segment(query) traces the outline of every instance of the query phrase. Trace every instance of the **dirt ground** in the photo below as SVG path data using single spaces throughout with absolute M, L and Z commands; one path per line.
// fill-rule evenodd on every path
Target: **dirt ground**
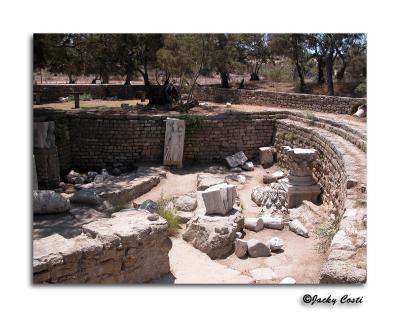
M 299 283 L 311 284 L 315 283 L 319 283 L 319 274 L 323 264 L 326 260 L 326 256 L 316 252 L 315 247 L 318 242 L 317 238 L 311 232 L 313 228 L 308 228 L 310 231 L 310 238 L 305 238 L 297 235 L 285 228 L 283 231 L 278 230 L 266 229 L 256 233 L 245 229 L 245 240 L 254 238 L 265 242 L 274 237 L 281 238 L 285 244 L 284 251 L 279 253 L 274 253 L 269 257 L 251 258 L 239 259 L 234 253 L 224 259 L 215 261 L 225 266 L 238 271 L 245 275 L 251 276 L 250 270 L 261 268 L 271 268 L 275 274 L 273 279 L 257 281 L 257 283 L 273 284 L 278 283 L 285 277 L 293 277 Z M 134 201 L 139 204 L 148 199 L 156 200 L 160 198 L 162 193 L 164 198 L 170 198 L 196 191 L 196 187 L 197 173 L 206 171 L 208 166 L 201 165 L 197 166 L 184 167 L 181 169 L 172 169 L 167 172 L 167 177 L 161 180 L 160 184 Z M 237 184 L 238 194 L 243 207 L 243 213 L 245 217 L 253 217 L 257 215 L 261 209 L 251 199 L 251 192 L 254 187 L 263 185 L 262 176 L 268 171 L 273 172 L 281 169 L 276 165 L 266 170 L 259 165 L 255 165 L 255 170 L 240 173 L 246 177 L 246 184 Z M 229 170 L 226 170 L 226 175 L 230 174 Z M 181 231 L 186 227 L 183 224 Z

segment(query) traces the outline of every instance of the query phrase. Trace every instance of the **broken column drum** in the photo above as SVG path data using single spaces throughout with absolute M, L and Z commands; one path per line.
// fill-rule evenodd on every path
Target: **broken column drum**
M 312 165 L 318 155 L 316 149 L 288 148 L 285 151 L 288 157 L 289 171 L 288 181 L 283 183 L 284 187 L 287 192 L 288 200 L 288 207 L 293 208 L 299 206 L 303 200 L 307 200 L 316 203 L 321 192 L 321 188 L 313 177 L 312 174 Z
M 167 118 L 166 121 L 165 139 L 164 150 L 164 156 L 163 165 L 174 165 L 178 167 L 182 167 L 183 152 L 184 148 L 185 128 L 185 121 L 173 118 Z

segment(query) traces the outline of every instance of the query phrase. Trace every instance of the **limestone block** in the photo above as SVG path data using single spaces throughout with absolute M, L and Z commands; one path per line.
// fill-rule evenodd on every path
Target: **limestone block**
M 241 168 L 246 171 L 253 171 L 254 169 L 254 165 L 253 163 L 249 161 L 249 162 L 244 163 L 246 164 L 241 165 Z
M 289 223 L 289 229 L 293 232 L 297 234 L 306 238 L 310 237 L 308 231 L 304 226 L 298 219 L 295 219 L 290 222 Z
M 197 206 L 197 200 L 196 198 L 189 195 L 182 195 L 175 200 L 174 205 L 177 209 L 182 211 L 189 212 L 195 210 Z
M 274 160 L 273 155 L 274 152 L 272 147 L 260 147 L 259 150 L 259 157 L 261 165 L 265 168 L 269 167 L 273 164 Z
M 70 204 L 69 200 L 65 198 L 61 195 L 53 191 L 49 190 L 33 190 L 33 210 L 35 214 L 54 213 L 60 213 L 68 211 L 70 208 Z
M 248 160 L 245 154 L 241 151 L 242 152 L 238 152 L 233 155 L 229 156 L 228 155 L 225 159 L 230 167 L 233 168 L 243 165 Z
M 284 218 L 280 217 L 262 216 L 261 218 L 264 224 L 264 226 L 265 228 L 281 230 L 284 228 L 284 224 L 283 219 Z
M 167 118 L 166 121 L 165 139 L 164 148 L 164 158 L 163 165 L 175 165 L 179 167 L 182 167 L 183 152 L 184 148 L 185 130 L 185 121 L 173 118 Z
M 232 251 L 235 239 L 236 239 L 236 233 L 242 230 L 244 221 L 243 216 L 238 212 L 237 212 L 227 216 L 210 216 L 204 215 L 196 216 L 187 223 L 187 228 L 182 236 L 184 240 L 192 244 L 196 248 L 205 253 L 212 259 L 221 258 L 227 255 Z
M 294 278 L 290 277 L 285 277 L 285 278 L 281 280 L 280 284 L 296 284 L 296 280 Z
M 229 185 L 225 183 L 214 185 L 214 186 L 210 187 L 202 193 L 202 197 L 206 208 L 206 214 L 219 214 L 224 215 L 228 213 L 232 209 L 235 202 L 235 199 L 237 195 L 236 190 L 236 185 Z
M 245 222 L 244 225 L 246 229 L 251 230 L 256 232 L 261 231 L 264 227 L 264 223 L 262 219 L 260 218 L 255 218 L 247 217 L 249 218 L 245 218 Z
M 83 189 L 78 191 L 74 193 L 70 200 L 73 203 L 80 204 L 97 205 L 101 203 L 102 201 L 100 197 L 99 197 L 94 189 L 90 188 L 91 189 Z
M 271 251 L 268 246 L 264 243 L 258 240 L 254 239 L 247 240 L 248 252 L 251 257 L 263 257 L 271 255 Z
M 272 237 L 267 243 L 271 251 L 275 251 L 280 250 L 283 248 L 284 244 L 283 240 L 277 237 Z
M 244 240 L 240 239 L 236 239 L 234 244 L 235 248 L 235 255 L 240 258 L 244 257 L 247 253 L 247 242 Z

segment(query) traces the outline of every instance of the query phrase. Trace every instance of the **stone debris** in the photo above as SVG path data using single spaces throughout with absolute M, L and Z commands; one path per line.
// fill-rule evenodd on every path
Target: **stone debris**
M 234 243 L 235 251 L 235 255 L 240 258 L 242 258 L 246 256 L 247 252 L 247 242 L 244 240 L 240 239 L 236 239 Z
M 236 185 L 229 185 L 225 183 L 215 185 L 205 190 L 202 194 L 202 198 L 203 198 L 206 210 L 206 214 L 219 214 L 224 215 L 228 213 L 233 207 L 237 195 L 236 190 Z
M 192 219 L 195 215 L 195 214 L 196 213 L 192 212 L 178 210 L 176 211 L 176 215 L 181 223 L 186 223 Z
M 244 175 L 236 174 L 230 174 L 232 175 L 228 175 L 225 177 L 225 181 L 230 182 L 228 181 L 232 181 L 237 182 L 241 184 L 245 184 L 246 182 L 246 177 Z
M 238 152 L 233 155 L 225 157 L 226 162 L 228 163 L 229 167 L 233 168 L 241 166 L 245 164 L 248 159 L 244 153 L 244 152 L 240 151 L 242 152 Z
M 366 117 L 367 107 L 366 105 L 363 105 L 359 106 L 356 112 L 355 114 L 354 112 L 354 116 L 361 117 Z
M 57 193 L 51 190 L 33 190 L 33 210 L 34 214 L 58 213 L 67 212 L 70 208 L 70 203 L 68 199 Z
M 271 251 L 275 251 L 282 250 L 284 244 L 283 240 L 277 237 L 272 237 L 267 243 L 267 244 Z
M 306 238 L 310 237 L 308 231 L 304 226 L 298 219 L 295 219 L 289 222 L 289 229 L 293 232 L 297 234 Z
M 352 241 L 349 236 L 348 236 L 344 230 L 339 230 L 335 235 L 332 240 L 331 244 L 331 248 L 334 249 L 345 250 L 349 251 L 353 251 L 356 249 L 352 242 Z
M 271 176 L 277 179 L 280 179 L 285 177 L 285 173 L 281 171 L 277 171 L 273 173 L 272 172 Z
M 237 173 L 241 173 L 242 171 L 243 170 L 239 167 L 235 167 L 233 168 L 232 169 L 231 167 L 230 172 Z
M 259 150 L 259 158 L 260 162 L 263 167 L 263 168 L 267 168 L 273 165 L 274 161 L 274 159 L 273 155 L 274 151 L 272 147 L 260 147 Z
M 236 235 L 237 239 L 241 239 L 244 235 L 244 233 L 239 231 L 235 233 L 237 234 Z
M 265 228 L 281 230 L 284 228 L 284 222 L 282 217 L 281 217 L 262 216 L 261 215 L 262 222 L 263 220 L 264 226 Z
M 296 280 L 294 278 L 290 277 L 286 277 L 280 281 L 280 284 L 296 284 Z
M 241 168 L 246 171 L 253 171 L 254 169 L 254 164 L 251 162 L 249 161 L 244 164 L 242 166 L 241 164 Z
M 271 255 L 271 251 L 269 247 L 264 243 L 258 240 L 254 239 L 247 240 L 248 252 L 251 257 L 264 257 L 269 256 Z
M 176 209 L 187 212 L 190 212 L 196 209 L 197 207 L 197 200 L 196 198 L 189 195 L 183 195 L 179 197 L 174 201 L 174 207 L 175 205 Z
M 73 194 L 73 196 L 69 200 L 73 203 L 80 204 L 97 205 L 101 203 L 102 202 L 101 198 L 97 195 L 95 190 L 93 189 L 82 189 Z
M 225 182 L 223 177 L 219 176 L 216 176 L 212 174 L 206 173 L 202 173 L 197 175 L 197 190 L 202 191 L 203 191 L 214 185 L 221 184 Z
M 78 173 L 73 170 L 71 170 L 66 177 L 68 182 L 68 183 L 75 184 L 83 184 L 86 182 L 87 178 L 85 175 Z
M 210 216 L 204 215 L 196 216 L 187 223 L 185 232 L 183 233 L 182 238 L 186 241 L 190 243 L 196 248 L 205 253 L 212 259 L 221 258 L 227 255 L 232 251 L 234 242 L 236 239 L 236 232 L 243 230 L 244 221 L 243 214 L 237 212 L 228 216 Z
M 245 218 L 245 220 L 244 225 L 246 229 L 258 232 L 264 229 L 264 223 L 262 219 L 260 218 L 253 218 L 247 217 L 249 218 Z

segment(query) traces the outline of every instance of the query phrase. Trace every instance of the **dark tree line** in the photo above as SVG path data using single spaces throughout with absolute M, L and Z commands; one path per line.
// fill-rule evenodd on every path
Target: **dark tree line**
M 52 73 L 67 75 L 70 83 L 74 83 L 74 78 L 80 75 L 93 76 L 93 82 L 100 79 L 102 83 L 108 83 L 111 75 L 125 76 L 125 84 L 129 85 L 134 76 L 142 76 L 146 88 L 156 84 L 168 85 L 172 76 L 180 78 L 180 85 L 186 85 L 189 90 L 193 88 L 200 74 L 215 72 L 219 75 L 222 87 L 227 88 L 231 86 L 231 73 L 242 72 L 246 68 L 250 75 L 250 80 L 260 80 L 260 69 L 284 58 L 290 61 L 299 84 L 300 91 L 305 91 L 306 83 L 306 71 L 310 62 L 316 65 L 317 72 L 316 81 L 321 84 L 326 84 L 329 96 L 334 94 L 333 80 L 343 80 L 346 76 L 346 71 L 356 65 L 363 70 L 361 76 L 366 77 L 366 36 L 362 34 L 336 34 L 322 33 L 320 34 L 34 34 L 34 71 L 45 69 Z M 150 80 L 150 71 L 155 72 L 155 83 Z M 340 69 L 334 75 L 334 66 L 340 64 Z

